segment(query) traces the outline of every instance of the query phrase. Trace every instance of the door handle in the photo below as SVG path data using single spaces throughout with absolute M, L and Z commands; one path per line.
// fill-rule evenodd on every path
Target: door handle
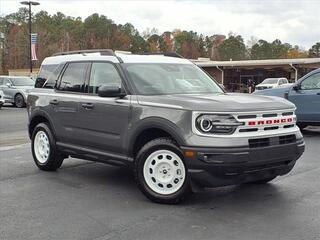
M 50 100 L 49 103 L 53 105 L 56 105 L 60 102 L 56 99 L 52 99 L 54 100 Z
M 82 107 L 85 109 L 93 109 L 94 108 L 94 104 L 92 103 L 86 103 L 82 104 Z
M 320 95 L 320 92 L 318 92 L 317 95 Z

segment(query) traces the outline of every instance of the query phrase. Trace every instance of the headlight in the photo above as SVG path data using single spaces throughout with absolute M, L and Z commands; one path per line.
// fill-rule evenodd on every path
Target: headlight
M 196 119 L 196 127 L 201 133 L 222 134 L 231 134 L 235 131 L 237 127 L 244 124 L 237 121 L 232 115 L 226 114 L 200 114 Z

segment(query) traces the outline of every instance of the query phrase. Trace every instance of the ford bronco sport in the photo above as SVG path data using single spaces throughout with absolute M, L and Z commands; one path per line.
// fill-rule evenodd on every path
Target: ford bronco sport
M 151 200 L 162 203 L 177 203 L 187 195 L 191 190 L 244 183 L 266 183 L 281 175 L 288 174 L 304 151 L 304 141 L 299 129 L 296 125 L 295 106 L 287 100 L 275 97 L 227 93 L 208 75 L 189 60 L 178 57 L 174 54 L 152 55 L 136 55 L 114 52 L 110 50 L 90 50 L 57 54 L 44 60 L 36 83 L 36 88 L 28 94 L 27 107 L 29 118 L 28 130 L 32 143 L 32 152 L 35 163 L 41 170 L 50 171 L 57 170 L 68 156 L 112 164 L 128 166 L 134 170 L 137 183 L 142 192 Z

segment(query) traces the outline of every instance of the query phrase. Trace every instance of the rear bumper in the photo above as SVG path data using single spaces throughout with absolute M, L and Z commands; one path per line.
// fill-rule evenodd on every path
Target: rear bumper
M 205 187 L 214 187 L 238 184 L 246 182 L 254 181 L 271 177 L 286 174 L 291 171 L 295 164 L 297 159 L 304 153 L 305 145 L 303 139 L 299 139 L 293 143 L 273 146 L 251 148 L 247 147 L 233 148 L 198 148 L 182 147 L 183 150 L 193 151 L 197 154 L 192 158 L 186 156 L 185 160 L 189 174 L 193 182 Z

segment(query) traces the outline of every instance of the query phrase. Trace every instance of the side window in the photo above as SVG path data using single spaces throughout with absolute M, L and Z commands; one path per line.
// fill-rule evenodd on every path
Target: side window
M 82 92 L 84 91 L 85 81 L 85 75 L 86 71 L 87 63 L 69 63 L 61 79 L 60 84 L 58 89 L 63 91 L 78 92 Z
M 64 65 L 65 64 L 61 64 L 57 67 L 56 67 L 54 71 L 52 72 L 43 86 L 43 88 L 54 88 L 56 84 L 56 82 L 62 69 Z
M 4 85 L 4 79 L 2 78 L 0 78 L 0 86 L 3 85 Z
M 6 85 L 8 83 L 12 84 L 11 83 L 8 79 L 5 78 L 3 81 L 3 85 Z
M 304 90 L 320 89 L 320 73 L 317 73 L 312 75 L 306 79 L 302 81 L 301 85 L 301 89 Z
M 121 86 L 121 78 L 117 70 L 116 70 L 115 66 L 110 63 L 96 62 L 95 64 L 95 61 L 92 65 L 90 77 L 89 89 L 89 93 L 93 93 L 95 94 L 97 93 L 100 86 L 110 85 Z
M 48 88 L 53 88 L 54 84 L 55 86 L 55 80 L 54 83 L 49 83 L 49 85 L 47 84 L 48 82 L 48 80 L 54 71 L 57 67 L 59 65 L 55 64 L 51 64 L 53 65 L 42 65 L 39 73 L 37 77 L 37 78 L 35 86 L 37 88 L 45 87 L 44 84 L 47 83 L 45 84 L 51 87 Z

